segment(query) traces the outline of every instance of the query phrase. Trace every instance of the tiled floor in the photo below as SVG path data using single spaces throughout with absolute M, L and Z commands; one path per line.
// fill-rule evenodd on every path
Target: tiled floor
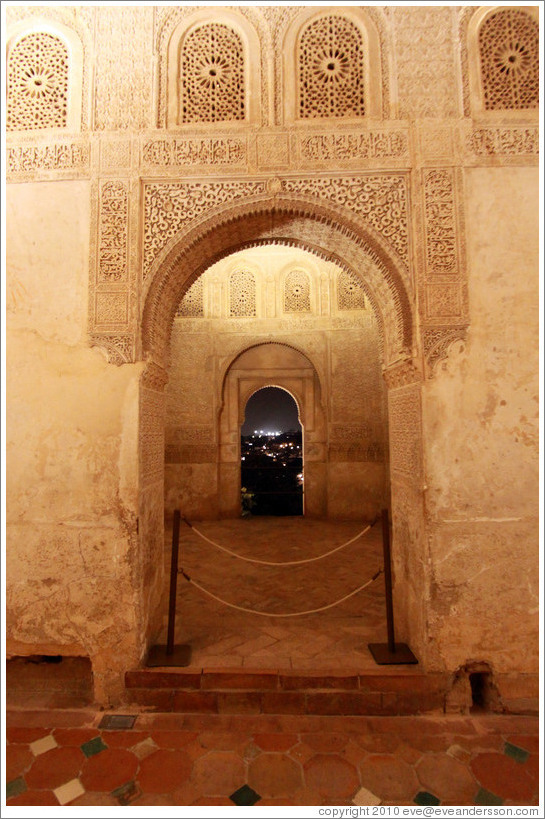
M 368 642 L 387 642 L 383 573 L 366 588 L 340 605 L 319 613 L 289 618 L 248 614 L 226 607 L 207 596 L 179 574 L 175 638 L 176 644 L 190 644 L 192 652 L 191 666 L 200 667 L 240 667 L 312 670 L 342 666 L 363 671 L 377 668 L 367 646 Z M 248 563 L 226 554 L 204 540 L 182 522 L 180 533 L 180 564 L 189 576 L 216 595 L 239 606 L 278 614 L 304 611 L 328 605 L 367 582 L 383 565 L 380 521 L 368 533 L 334 554 L 317 561 L 297 566 L 274 567 Z M 293 561 L 321 555 L 355 537 L 366 525 L 360 522 L 311 520 L 303 517 L 274 518 L 256 517 L 218 521 L 192 522 L 195 528 L 212 540 L 240 555 L 268 561 Z M 166 570 L 170 571 L 172 524 L 166 526 Z M 164 632 L 157 642 L 166 642 L 168 602 L 165 598 Z
M 43 710 L 7 709 L 7 752 L 6 756 L 7 806 L 204 806 L 329 805 L 521 805 L 538 805 L 538 718 L 484 715 L 477 717 L 323 717 L 196 715 L 138 713 L 132 728 L 101 729 L 104 713 L 87 710 Z

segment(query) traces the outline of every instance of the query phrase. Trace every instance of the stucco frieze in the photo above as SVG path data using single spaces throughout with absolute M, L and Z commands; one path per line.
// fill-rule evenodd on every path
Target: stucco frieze
M 68 175 L 69 178 L 88 177 L 90 172 L 91 152 L 89 141 L 85 139 L 64 138 L 35 144 L 20 141 L 6 146 L 6 174 L 8 182 L 30 181 L 37 176 L 44 178 L 56 178 L 60 179 Z

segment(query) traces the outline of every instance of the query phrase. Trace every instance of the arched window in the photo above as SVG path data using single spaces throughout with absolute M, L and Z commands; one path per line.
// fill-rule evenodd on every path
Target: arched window
M 337 283 L 337 304 L 339 310 L 352 310 L 365 308 L 365 301 L 364 288 L 355 276 L 346 271 L 341 271 L 338 276 Z
M 254 274 L 249 271 L 243 270 L 238 270 L 231 274 L 229 282 L 229 312 L 230 316 L 256 316 L 256 282 Z
M 260 112 L 261 73 L 259 37 L 244 15 L 225 9 L 212 13 L 208 10 L 200 10 L 181 20 L 170 34 L 166 64 L 167 85 L 166 127 L 220 123 L 244 124 L 259 122 Z
M 28 33 L 17 41 L 10 51 L 8 59 L 7 84 L 7 130 L 30 130 L 48 128 L 63 128 L 67 127 L 69 90 L 69 59 L 68 50 L 62 39 L 48 32 Z
M 303 270 L 297 269 L 289 272 L 285 278 L 284 289 L 284 312 L 311 312 L 311 303 L 310 282 L 309 275 Z
M 382 116 L 382 80 L 380 39 L 378 31 L 370 17 L 361 8 L 346 9 L 341 13 L 329 10 L 318 11 L 313 8 L 301 11 L 293 20 L 284 38 L 283 53 L 284 120 L 354 119 Z
M 34 18 L 15 25 L 9 35 L 7 53 L 6 131 L 26 131 L 55 128 L 77 131 L 82 127 L 84 53 L 80 36 L 73 30 L 59 23 L 52 23 L 42 18 Z
M 524 11 L 516 8 L 509 8 L 495 11 L 487 16 L 479 27 L 478 37 L 483 103 L 486 110 L 500 110 L 537 108 L 539 103 L 539 34 L 538 23 Z
M 241 39 L 235 31 L 226 25 L 211 23 L 197 28 L 190 32 L 183 42 L 180 55 L 180 76 L 181 80 L 179 124 L 202 122 L 237 121 L 245 119 L 245 96 L 244 53 Z
M 328 15 L 313 21 L 305 28 L 301 36 L 298 57 L 299 118 L 303 119 L 319 117 L 360 117 L 365 115 L 364 58 L 364 50 L 362 34 L 353 22 L 340 16 Z

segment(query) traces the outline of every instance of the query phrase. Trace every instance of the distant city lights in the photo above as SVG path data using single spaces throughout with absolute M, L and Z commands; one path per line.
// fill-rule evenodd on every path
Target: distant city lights
M 276 437 L 281 435 L 282 433 L 278 431 L 255 430 L 254 431 L 254 437 L 257 436 Z

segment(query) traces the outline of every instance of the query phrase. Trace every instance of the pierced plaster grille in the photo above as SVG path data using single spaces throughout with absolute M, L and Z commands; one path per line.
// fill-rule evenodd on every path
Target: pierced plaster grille
M 352 117 L 365 115 L 364 94 L 364 58 L 362 36 L 355 24 L 341 16 L 327 16 L 319 19 L 309 25 L 301 36 L 298 58 L 299 80 L 299 118 L 332 117 Z
M 365 302 L 364 289 L 358 280 L 353 276 L 347 272 L 340 272 L 338 279 L 338 310 L 352 310 L 365 308 Z
M 256 285 L 254 275 L 248 271 L 235 271 L 230 278 L 230 316 L 256 316 Z
M 68 51 L 60 39 L 48 33 L 33 33 L 24 37 L 14 46 L 9 58 L 7 84 L 7 130 L 27 130 L 57 127 L 66 127 L 67 121 L 68 93 Z
M 244 56 L 242 42 L 239 36 L 231 28 L 221 24 L 208 24 L 200 27 L 189 34 L 184 43 L 181 56 L 181 123 L 245 120 Z
M 176 316 L 181 317 L 204 317 L 203 300 L 204 289 L 203 286 L 203 279 L 199 278 L 188 290 L 185 294 L 180 303 Z
M 284 312 L 310 312 L 311 308 L 310 301 L 310 283 L 308 274 L 301 270 L 294 270 L 288 274 L 285 281 L 284 294 Z
M 479 45 L 485 109 L 522 109 L 539 107 L 539 35 L 537 23 L 524 12 L 512 9 L 507 9 L 494 14 L 486 19 L 479 31 Z

